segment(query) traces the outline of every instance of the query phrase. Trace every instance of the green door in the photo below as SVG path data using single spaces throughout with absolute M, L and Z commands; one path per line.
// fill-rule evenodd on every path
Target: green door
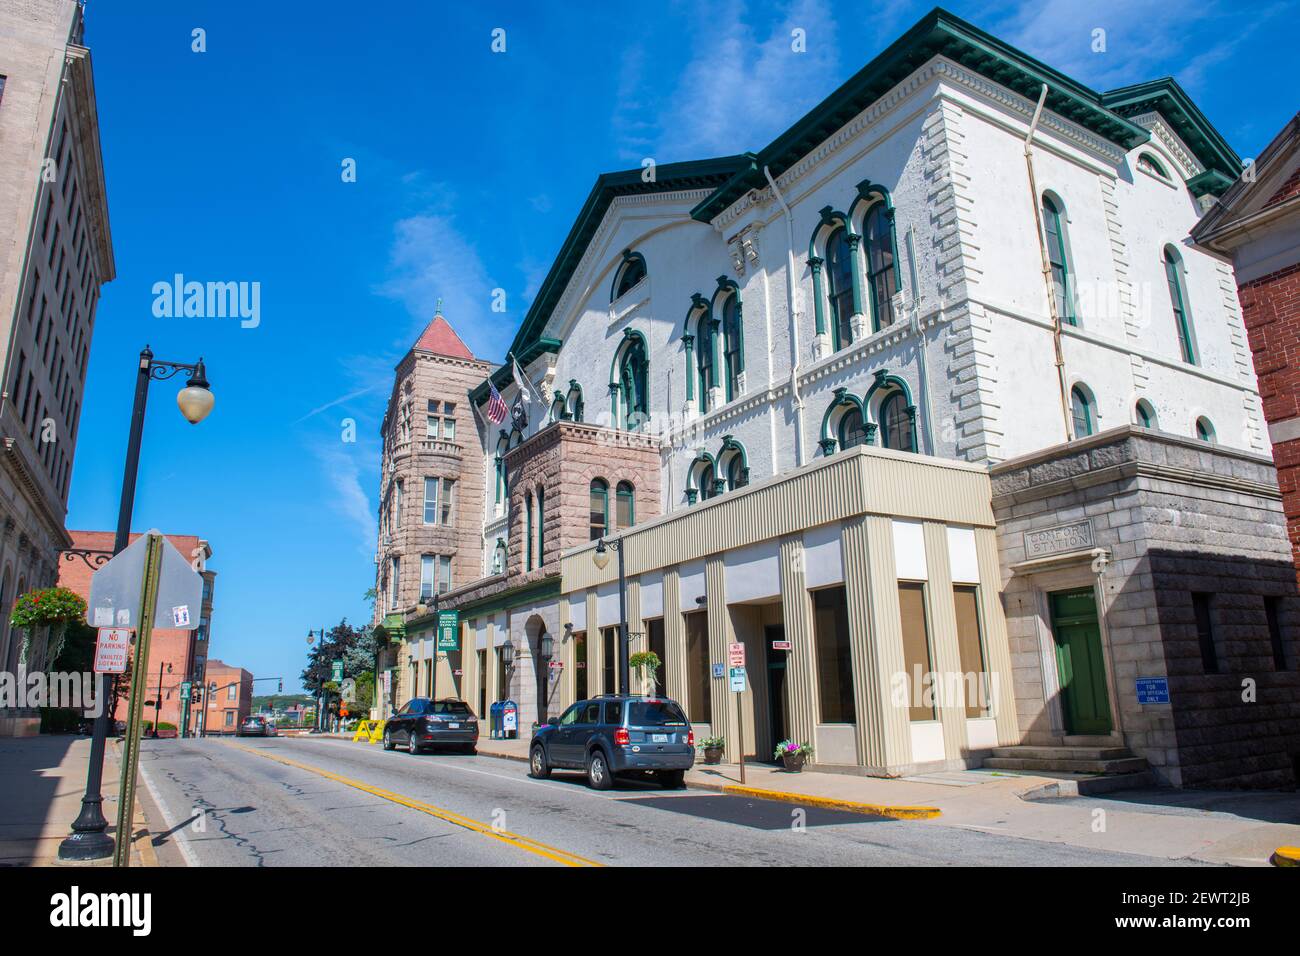
M 1051 593 L 1049 597 L 1063 712 L 1067 733 L 1100 736 L 1111 732 L 1111 723 L 1105 671 L 1094 593 L 1091 588 Z

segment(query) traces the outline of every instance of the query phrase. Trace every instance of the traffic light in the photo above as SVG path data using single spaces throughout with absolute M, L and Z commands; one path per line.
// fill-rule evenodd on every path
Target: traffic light
M 281 679 L 278 683 L 278 688 L 277 693 L 283 693 L 283 682 Z

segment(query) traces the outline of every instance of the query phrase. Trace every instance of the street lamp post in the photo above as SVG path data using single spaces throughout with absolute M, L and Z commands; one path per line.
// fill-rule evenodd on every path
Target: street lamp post
M 630 674 L 627 615 L 626 610 L 626 584 L 624 550 L 624 541 L 620 538 L 610 539 L 600 538 L 593 554 L 593 561 L 598 569 L 602 570 L 608 565 L 610 549 L 618 552 L 618 565 L 620 632 L 620 664 L 619 673 L 620 693 L 626 695 L 630 692 Z
M 146 346 L 139 355 L 135 392 L 113 554 L 122 552 L 128 545 L 142 439 L 149 382 L 169 379 L 184 370 L 191 374 L 185 386 L 177 395 L 178 406 L 186 419 L 193 425 L 201 421 L 211 412 L 214 402 L 201 357 L 195 364 L 155 361 L 152 351 Z M 81 811 L 72 825 L 72 833 L 61 842 L 58 855 L 60 859 L 82 861 L 113 856 L 114 840 L 106 834 L 108 822 L 103 815 L 101 785 L 108 724 L 112 717 L 107 707 L 111 692 L 111 675 L 103 674 L 100 679 L 99 692 L 101 711 L 95 722 L 85 791 Z M 147 666 L 147 662 L 137 662 L 137 666 Z

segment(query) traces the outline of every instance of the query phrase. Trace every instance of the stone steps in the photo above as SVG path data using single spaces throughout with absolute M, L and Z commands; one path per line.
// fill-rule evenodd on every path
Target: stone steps
M 1138 757 L 1123 747 L 1041 746 L 994 747 L 993 754 L 982 762 L 986 769 L 1027 772 L 1040 771 L 1058 773 L 1103 774 L 1138 774 L 1150 770 L 1146 758 Z

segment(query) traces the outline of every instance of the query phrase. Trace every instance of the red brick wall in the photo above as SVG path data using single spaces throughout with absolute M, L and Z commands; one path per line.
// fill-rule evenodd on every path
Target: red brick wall
M 1238 290 L 1258 381 L 1265 418 L 1270 424 L 1300 417 L 1300 267 L 1299 263 L 1239 286 Z M 1294 558 L 1300 568 L 1300 440 L 1275 443 L 1274 454 Z

